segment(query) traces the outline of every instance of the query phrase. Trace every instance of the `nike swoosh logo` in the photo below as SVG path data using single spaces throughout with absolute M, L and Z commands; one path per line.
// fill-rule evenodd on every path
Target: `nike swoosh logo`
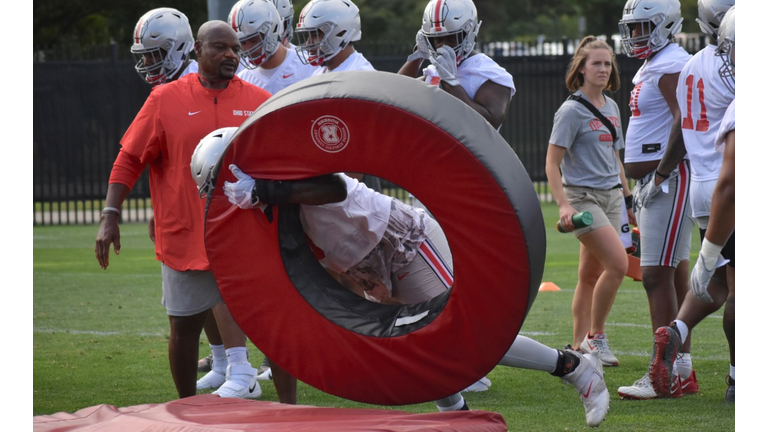
M 202 111 L 198 111 L 196 112 L 188 112 L 188 115 L 191 116 L 195 115 L 201 112 Z
M 253 393 L 256 388 L 256 387 L 258 384 L 259 383 L 255 383 L 249 387 L 249 393 Z
M 588 399 L 591 392 L 591 387 L 592 389 L 593 382 L 590 382 L 590 385 L 587 391 L 587 392 L 584 393 L 584 398 L 587 399 Z
M 294 75 L 296 73 L 294 73 L 287 75 L 283 74 L 282 77 L 284 79 L 286 79 Z
M 401 280 L 409 274 L 409 272 L 405 272 L 405 273 L 398 275 L 397 276 L 398 280 Z

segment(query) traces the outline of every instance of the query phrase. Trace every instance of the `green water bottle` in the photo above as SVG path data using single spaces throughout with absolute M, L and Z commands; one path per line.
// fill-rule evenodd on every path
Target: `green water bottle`
M 581 212 L 573 215 L 572 218 L 573 225 L 577 228 L 582 228 L 591 225 L 593 222 L 593 215 L 589 212 Z M 558 220 L 557 225 L 557 230 L 562 233 L 566 232 L 561 229 L 560 223 Z

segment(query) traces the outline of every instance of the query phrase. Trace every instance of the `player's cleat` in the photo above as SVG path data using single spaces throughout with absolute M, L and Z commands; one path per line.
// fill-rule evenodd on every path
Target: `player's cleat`
M 213 393 L 221 397 L 228 398 L 257 399 L 263 394 L 256 378 L 256 370 L 248 362 L 236 364 L 230 364 L 227 368 L 226 381 Z M 246 382 L 250 383 L 247 385 L 243 384 Z
M 601 362 L 596 353 L 582 354 L 575 351 L 566 351 L 564 355 L 579 358 L 579 364 L 576 369 L 562 377 L 563 382 L 573 385 L 577 390 L 585 409 L 587 424 L 592 427 L 599 426 L 605 418 L 609 408 L 609 403 L 610 397 L 606 386 Z
M 479 380 L 468 387 L 463 391 L 468 392 L 480 392 L 487 391 L 491 385 L 491 381 L 486 377 L 484 377 Z
M 638 380 L 631 386 L 622 386 L 617 390 L 621 400 L 643 400 L 663 398 L 678 398 L 682 396 L 682 389 L 681 389 L 679 376 L 676 375 L 674 381 L 667 396 L 661 396 L 656 393 L 651 383 L 649 373 L 646 373 L 642 378 Z
M 681 342 L 679 331 L 673 327 L 665 326 L 657 329 L 654 334 L 654 344 L 650 368 L 649 372 L 651 383 L 656 394 L 661 397 L 668 397 L 672 389 L 676 383 L 673 373 L 673 367 Z
M 268 358 L 266 357 L 265 357 L 261 365 L 259 366 L 257 374 L 259 375 L 264 374 L 267 370 L 271 369 L 271 366 Z
M 266 356 L 257 371 L 257 379 L 261 381 L 267 381 L 272 380 L 272 376 L 271 367 L 269 360 Z
M 725 399 L 726 402 L 734 402 L 735 404 L 735 380 L 730 377 L 730 375 L 726 375 L 726 382 L 728 386 L 726 390 Z
M 206 373 L 211 371 L 212 369 L 213 359 L 213 355 L 211 352 L 209 355 L 199 360 L 198 363 L 197 369 L 198 373 Z
M 685 395 L 686 394 L 694 394 L 699 392 L 699 388 L 697 380 L 695 371 L 692 370 L 690 376 L 684 380 L 680 376 L 680 383 L 681 393 Z
M 212 389 L 216 389 L 220 387 L 226 380 L 226 375 L 212 370 L 197 381 L 197 390 Z
M 591 338 L 589 334 L 586 335 L 579 348 L 582 352 L 586 353 L 597 352 L 599 358 L 603 366 L 619 366 L 619 361 L 613 354 L 609 347 L 607 337 L 604 332 L 596 334 Z

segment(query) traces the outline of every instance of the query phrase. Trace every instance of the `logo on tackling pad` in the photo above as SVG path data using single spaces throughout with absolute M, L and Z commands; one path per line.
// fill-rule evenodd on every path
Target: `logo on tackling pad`
M 348 145 L 350 138 L 350 133 L 346 124 L 340 119 L 334 116 L 326 115 L 318 118 L 313 122 L 311 129 L 311 133 L 313 141 L 317 147 L 326 152 L 335 153 L 342 151 Z

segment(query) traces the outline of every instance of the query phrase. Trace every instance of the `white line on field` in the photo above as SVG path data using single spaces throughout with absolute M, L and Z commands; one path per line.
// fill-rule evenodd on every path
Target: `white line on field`
M 64 333 L 82 335 L 108 336 L 123 335 L 133 335 L 142 336 L 163 337 L 168 335 L 161 333 L 151 333 L 143 332 L 133 333 L 110 331 L 99 331 L 81 330 L 59 329 L 39 329 L 35 328 L 32 332 L 43 333 Z

